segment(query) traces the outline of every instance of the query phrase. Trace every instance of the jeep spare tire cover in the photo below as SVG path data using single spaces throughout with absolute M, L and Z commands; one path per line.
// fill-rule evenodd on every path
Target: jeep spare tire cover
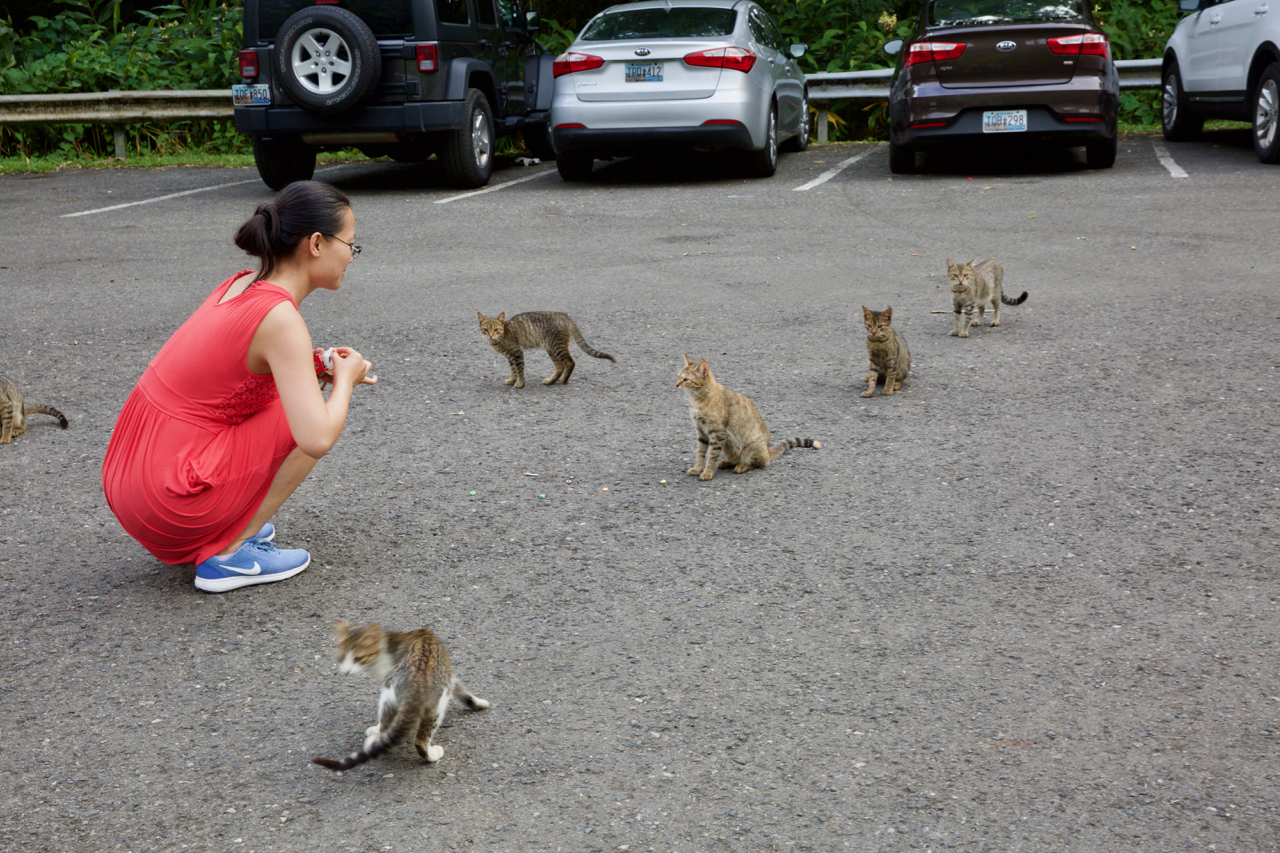
M 290 97 L 303 109 L 318 115 L 332 115 L 352 109 L 364 102 L 375 89 L 381 75 L 380 53 L 376 38 L 368 26 L 356 15 L 337 6 L 317 5 L 300 10 L 288 18 L 280 28 L 275 44 L 275 64 L 278 80 Z

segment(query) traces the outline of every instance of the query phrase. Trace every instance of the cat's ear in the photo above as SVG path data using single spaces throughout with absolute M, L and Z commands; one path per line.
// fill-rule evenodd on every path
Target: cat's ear
M 702 360 L 698 365 L 697 370 L 705 377 L 710 375 L 709 365 L 706 360 Z
M 497 317 L 497 321 L 501 322 L 505 322 L 505 312 L 501 312 Z
M 890 306 L 885 309 L 882 313 L 882 317 L 887 321 L 891 320 L 892 316 L 893 310 Z
M 483 313 L 478 311 L 478 318 L 480 323 L 483 324 L 487 319 Z
M 686 354 L 683 355 L 684 361 L 686 366 L 692 365 L 693 363 Z
M 340 638 L 344 638 L 350 634 L 353 626 L 345 620 L 339 619 L 331 623 L 334 634 Z
M 972 259 L 971 260 L 966 266 L 971 267 L 973 267 L 976 261 L 976 257 Z
M 948 269 L 952 268 L 954 266 L 953 262 L 950 258 L 946 258 L 946 262 Z
M 864 320 L 868 322 L 871 320 L 873 312 L 869 310 L 866 306 L 862 306 L 862 310 L 864 314 Z

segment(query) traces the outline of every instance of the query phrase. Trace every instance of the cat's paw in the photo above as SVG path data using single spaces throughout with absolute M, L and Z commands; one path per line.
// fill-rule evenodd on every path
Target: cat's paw
M 860 396 L 864 398 L 868 398 L 873 396 L 873 390 L 867 390 L 862 392 L 861 392 Z
M 513 379 L 509 379 L 504 382 L 504 384 L 509 385 L 513 385 L 516 381 Z
M 368 727 L 365 731 L 366 737 L 371 737 L 375 738 L 379 736 L 380 732 L 380 725 L 373 725 L 375 726 Z
M 544 386 L 548 386 L 555 383 L 558 378 L 553 376 L 543 380 Z
M 740 474 L 750 470 L 751 466 L 746 464 L 739 464 L 734 467 L 734 472 Z
M 473 710 L 486 710 L 491 707 L 491 703 L 479 697 L 472 696 L 473 704 Z
M 1000 325 L 1000 321 L 994 321 L 990 323 L 990 327 L 996 327 Z
M 690 475 L 696 476 L 701 474 L 701 469 L 695 467 L 691 467 L 693 468 L 688 469 L 686 473 Z
M 886 386 L 882 391 L 882 396 L 894 395 L 895 391 L 892 387 Z
M 709 480 L 713 479 L 714 475 L 714 471 L 709 469 L 703 471 L 699 476 L 701 480 Z
M 525 383 L 522 380 L 514 383 L 514 387 L 518 389 L 523 388 Z
M 963 338 L 967 338 L 970 336 L 968 331 L 966 330 L 967 331 L 960 332 L 958 336 Z
M 953 330 L 947 334 L 949 334 L 949 336 L 959 336 L 960 334 L 957 330 Z
M 431 745 L 427 747 L 425 759 L 428 763 L 436 763 L 441 759 L 444 753 L 443 747 L 439 745 Z

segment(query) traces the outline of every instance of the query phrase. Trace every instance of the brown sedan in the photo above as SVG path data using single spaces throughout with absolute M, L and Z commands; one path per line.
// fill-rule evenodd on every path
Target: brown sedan
M 905 42 L 896 38 L 885 45 L 886 52 L 900 57 L 890 96 L 890 169 L 898 174 L 916 172 L 916 153 L 964 141 L 998 143 L 1034 141 L 1070 147 L 1084 145 L 1089 168 L 1111 168 L 1116 157 L 1119 83 L 1108 39 L 1094 20 L 1088 0 L 928 0 L 918 18 L 916 28 Z

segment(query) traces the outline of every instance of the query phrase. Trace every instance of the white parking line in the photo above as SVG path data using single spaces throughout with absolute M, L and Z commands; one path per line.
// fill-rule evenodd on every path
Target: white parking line
M 870 154 L 873 149 L 869 149 L 843 161 L 833 168 L 823 173 L 811 181 L 793 190 L 798 192 L 809 190 L 824 183 L 834 177 L 848 166 L 857 161 Z
M 1168 153 L 1166 148 L 1161 140 L 1153 140 L 1152 144 L 1158 160 L 1169 172 L 1173 178 L 1189 178 L 1188 174 L 1178 165 Z
M 61 218 L 70 218 L 107 212 L 140 205 L 162 201 L 198 193 L 211 191 L 242 184 L 257 182 L 261 179 L 252 179 L 233 182 L 189 190 L 132 202 L 124 203 L 97 209 L 61 215 Z
M 193 189 L 151 198 L 106 207 L 97 209 L 61 215 L 61 218 L 70 218 L 112 211 L 134 206 L 143 205 L 199 193 L 222 189 L 228 187 L 259 182 L 260 179 L 249 179 Z M 328 165 L 314 170 L 318 173 L 340 168 L 343 164 Z
M 444 204 L 500 190 L 512 185 L 535 179 L 549 174 L 556 173 L 556 169 L 547 169 L 537 173 L 508 181 L 471 192 L 437 200 L 434 204 Z

